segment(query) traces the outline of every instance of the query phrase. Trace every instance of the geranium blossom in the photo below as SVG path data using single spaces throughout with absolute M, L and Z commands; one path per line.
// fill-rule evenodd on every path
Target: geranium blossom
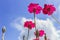
M 42 9 L 40 5 L 39 7 L 39 4 L 34 3 L 30 3 L 30 5 L 28 7 L 28 11 L 31 13 L 39 14 Z
M 41 36 L 41 37 L 45 34 L 44 30 L 39 30 L 39 36 Z
M 40 36 L 41 37 L 45 34 L 44 30 L 40 30 L 34 33 L 36 34 L 34 35 L 38 35 L 38 38 Z
M 34 28 L 35 27 L 35 23 L 34 23 L 31 21 L 28 21 L 24 22 L 24 27 L 26 27 L 30 29 Z
M 32 39 L 35 40 L 39 40 L 39 38 L 34 38 L 36 39 Z
M 45 14 L 52 15 L 53 13 L 56 9 L 53 5 L 51 5 L 47 4 L 49 5 L 45 4 L 43 10 L 43 14 Z

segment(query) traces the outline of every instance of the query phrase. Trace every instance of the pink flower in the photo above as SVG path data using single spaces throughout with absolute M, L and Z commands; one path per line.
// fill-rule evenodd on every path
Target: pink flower
M 34 33 L 38 38 L 40 36 L 41 37 L 45 34 L 44 30 L 39 30 L 38 32 L 38 30 L 35 32 Z
M 52 15 L 53 13 L 56 9 L 53 5 L 51 5 L 47 4 L 49 5 L 45 4 L 43 10 L 43 14 L 45 14 Z
M 28 11 L 31 13 L 39 14 L 42 9 L 40 5 L 39 7 L 39 4 L 34 3 L 30 3 L 30 5 L 28 7 Z
M 41 37 L 45 34 L 44 30 L 39 30 L 39 36 L 41 36 Z
M 31 21 L 27 21 L 24 23 L 24 27 L 26 27 L 30 29 L 34 28 L 35 27 L 35 23 L 34 23 Z
M 39 40 L 39 38 L 34 38 L 36 39 L 32 39 L 35 40 Z

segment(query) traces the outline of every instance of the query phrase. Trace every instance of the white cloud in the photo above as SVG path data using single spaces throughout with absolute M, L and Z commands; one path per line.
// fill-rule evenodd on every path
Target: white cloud
M 40 20 L 40 19 L 36 18 L 36 23 L 37 25 L 36 26 L 37 26 L 37 29 L 41 30 L 40 29 L 42 29 L 45 30 L 45 32 L 47 33 L 47 37 L 48 37 L 48 39 L 50 39 L 50 40 L 59 40 L 59 35 L 51 20 L 47 18 L 46 20 Z M 22 40 L 22 38 L 24 34 L 25 36 L 27 36 L 27 28 L 24 28 L 23 25 L 25 21 L 30 20 L 33 21 L 33 19 L 27 19 L 23 17 L 22 19 L 20 19 L 18 18 L 18 19 L 11 23 L 12 26 L 14 26 L 17 30 L 21 31 L 19 37 L 18 37 L 19 40 Z M 30 32 L 29 40 L 33 40 L 35 36 L 34 33 L 35 30 L 33 29 Z M 44 40 L 43 37 L 42 38 L 40 38 L 40 40 Z M 19 22 L 21 22 L 19 23 Z M 20 20 L 20 21 L 19 20 Z M 19 21 L 19 22 L 18 22 Z

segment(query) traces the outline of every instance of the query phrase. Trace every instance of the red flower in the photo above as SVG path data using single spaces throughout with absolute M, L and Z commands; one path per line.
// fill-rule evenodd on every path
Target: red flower
M 35 38 L 37 39 L 32 39 L 35 40 L 39 40 L 39 38 Z
M 40 4 L 32 3 L 28 6 L 28 11 L 31 13 L 39 14 L 42 9 L 39 5 Z
M 45 4 L 43 10 L 44 15 L 45 14 L 52 15 L 53 13 L 56 9 L 53 5 L 51 5 L 47 4 L 49 5 Z
M 39 30 L 39 36 L 41 36 L 41 37 L 45 34 L 44 30 Z
M 27 21 L 24 23 L 24 27 L 26 27 L 30 29 L 34 28 L 35 27 L 35 23 L 34 23 L 31 21 Z
M 44 30 L 40 30 L 36 32 L 33 33 L 38 37 L 40 36 L 41 37 L 45 34 Z

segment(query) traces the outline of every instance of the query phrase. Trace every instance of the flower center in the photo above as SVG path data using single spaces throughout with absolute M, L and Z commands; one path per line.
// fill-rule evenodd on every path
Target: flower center
M 31 25 L 28 25 L 28 28 L 31 29 Z
M 34 14 L 36 11 L 35 7 L 33 10 Z
M 46 9 L 49 11 L 50 11 L 50 8 Z

